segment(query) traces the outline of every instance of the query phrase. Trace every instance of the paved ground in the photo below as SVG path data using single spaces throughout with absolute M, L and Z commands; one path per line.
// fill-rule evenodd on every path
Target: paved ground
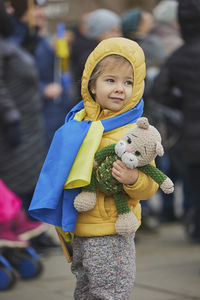
M 185 236 L 182 227 L 177 223 L 172 225 L 163 225 L 160 229 L 159 233 L 150 235 L 143 232 L 138 232 L 136 245 L 137 257 L 137 276 L 135 285 L 130 300 L 196 300 L 200 300 L 200 245 L 193 244 L 188 241 Z M 0 300 L 13 300 L 17 299 L 24 300 L 72 300 L 75 280 L 70 271 L 70 265 L 66 262 L 61 249 L 57 249 L 49 255 L 40 257 L 44 264 L 44 273 L 37 279 L 29 281 L 25 281 L 19 280 L 14 288 L 10 291 L 0 292 Z M 51 227 L 50 232 L 54 235 L 54 231 Z

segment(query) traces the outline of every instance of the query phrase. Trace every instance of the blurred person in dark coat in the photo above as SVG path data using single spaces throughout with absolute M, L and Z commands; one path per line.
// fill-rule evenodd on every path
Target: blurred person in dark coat
M 70 94 L 70 79 L 65 69 L 65 75 L 60 66 L 60 59 L 57 55 L 56 50 L 56 42 L 53 41 L 52 37 L 48 35 L 46 22 L 47 22 L 44 8 L 45 0 L 35 0 L 31 1 L 25 0 L 10 0 L 13 10 L 13 14 L 12 21 L 14 25 L 14 31 L 10 39 L 16 44 L 21 46 L 33 56 L 37 69 L 39 77 L 39 87 L 41 99 L 45 133 L 46 150 L 48 150 L 52 139 L 55 132 L 59 127 L 63 125 L 67 112 L 71 109 L 73 105 Z
M 200 187 L 199 183 L 200 163 L 200 86 L 199 82 L 200 74 L 200 0 L 180 0 L 178 8 L 178 18 L 182 37 L 184 41 L 184 44 L 174 52 L 167 60 L 154 82 L 152 89 L 152 97 L 158 102 L 179 110 L 183 113 L 183 120 L 180 131 L 180 139 L 179 146 L 180 150 L 179 155 L 187 168 L 190 185 L 190 190 L 193 201 L 192 206 L 186 213 L 186 218 L 190 215 L 186 228 L 191 238 L 200 243 Z
M 12 43 L 6 39 L 12 32 L 12 25 L 9 18 L 1 8 L 0 27 L 0 176 L 9 188 L 20 197 L 30 199 L 36 183 L 44 158 L 44 140 L 41 113 L 41 108 L 40 97 L 38 91 L 38 77 L 34 62 L 31 56 L 25 51 Z
M 8 187 L 13 192 L 22 200 L 24 209 L 28 209 L 33 193 L 45 156 L 44 130 L 42 121 L 41 102 L 38 87 L 38 75 L 34 60 L 30 54 L 20 47 L 14 44 L 6 39 L 13 33 L 13 26 L 10 17 L 6 12 L 4 8 L 4 1 L 0 0 L 1 9 L 0 10 L 0 177 Z
M 157 166 L 165 173 L 177 184 L 181 184 L 183 193 L 182 192 L 185 205 L 189 198 L 186 183 L 183 179 L 184 170 L 179 163 L 175 156 L 175 152 L 176 142 L 179 137 L 179 129 L 177 117 L 179 112 L 175 112 L 163 105 L 158 105 L 158 103 L 152 102 L 154 99 L 149 100 L 149 110 L 155 115 L 155 125 L 160 126 L 164 143 L 165 143 L 165 153 L 162 158 L 158 157 L 156 161 Z M 175 0 L 162 0 L 153 8 L 153 15 L 155 19 L 155 24 L 151 31 L 155 35 L 161 39 L 164 45 L 167 56 L 166 58 L 170 55 L 183 44 L 183 41 L 180 34 L 177 12 L 178 8 L 178 2 Z M 176 193 L 168 195 L 165 194 L 160 191 L 161 200 L 161 207 L 159 215 L 162 222 L 173 222 L 177 220 L 178 216 L 175 210 Z M 179 118 L 181 119 L 181 114 L 179 114 Z M 179 216 L 182 215 L 180 211 Z M 154 77 L 152 81 L 153 83 Z
M 159 70 L 166 58 L 166 53 L 164 45 L 160 37 L 152 33 L 152 29 L 154 28 L 155 22 L 154 18 L 151 12 L 149 12 L 141 8 L 135 8 L 125 12 L 122 16 L 121 19 L 122 30 L 124 37 L 128 38 L 135 41 L 140 45 L 143 50 L 145 55 L 146 67 L 145 89 L 143 98 L 145 99 L 144 114 L 150 119 L 151 116 L 155 109 L 155 107 L 149 109 L 149 97 L 148 92 L 153 80 L 155 75 L 159 72 Z M 153 231 L 157 230 L 159 223 L 158 217 L 155 214 L 150 204 L 150 202 L 142 201 L 142 213 L 143 223 L 141 228 L 148 231 Z
M 81 78 L 85 63 L 88 56 L 93 50 L 99 42 L 107 38 L 113 37 L 117 37 L 122 36 L 120 18 L 117 14 L 110 10 L 106 9 L 98 9 L 82 15 L 80 22 L 74 32 L 74 40 L 72 44 L 71 55 L 70 59 L 71 67 L 72 78 L 74 89 L 74 97 L 79 101 L 82 99 L 81 94 Z
M 72 29 L 73 35 L 73 39 L 71 48 L 70 61 L 70 71 L 72 75 L 72 87 L 73 99 L 77 99 L 77 103 L 81 100 L 82 96 L 81 95 L 81 78 L 84 67 L 85 62 L 90 52 L 97 46 L 98 42 L 96 39 L 92 39 L 87 37 L 86 35 L 87 31 L 87 26 L 86 24 L 89 13 L 87 13 L 82 15 L 80 20 L 76 26 Z

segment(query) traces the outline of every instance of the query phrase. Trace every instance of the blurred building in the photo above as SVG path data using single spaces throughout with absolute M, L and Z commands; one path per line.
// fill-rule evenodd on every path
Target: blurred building
M 150 10 L 160 1 L 158 0 L 109 0 L 111 1 L 103 0 L 47 0 L 45 8 L 48 20 L 50 32 L 54 32 L 58 22 L 64 22 L 69 25 L 73 25 L 78 22 L 81 15 L 92 10 L 100 8 L 106 8 L 112 10 L 120 15 L 125 11 L 131 8 L 137 7 L 141 7 Z

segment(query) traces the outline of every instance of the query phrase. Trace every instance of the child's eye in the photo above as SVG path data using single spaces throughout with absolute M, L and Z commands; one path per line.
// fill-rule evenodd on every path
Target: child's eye
M 106 79 L 106 82 L 114 82 L 114 80 L 110 78 Z
M 128 81 L 125 82 L 126 85 L 133 85 L 133 82 L 128 80 Z

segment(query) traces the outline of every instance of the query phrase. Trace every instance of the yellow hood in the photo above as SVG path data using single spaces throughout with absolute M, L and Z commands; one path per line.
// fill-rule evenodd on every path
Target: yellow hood
M 127 103 L 121 110 L 117 112 L 113 112 L 105 109 L 101 113 L 101 119 L 104 119 L 118 115 L 127 111 L 136 106 L 139 101 L 143 95 L 144 89 L 144 79 L 146 74 L 146 70 L 144 54 L 142 48 L 135 42 L 131 40 L 124 38 L 110 38 L 100 42 L 94 50 L 89 56 L 86 62 L 82 77 L 82 86 L 81 90 L 84 101 L 84 105 L 86 110 L 86 119 L 92 120 L 96 120 L 99 116 L 100 112 L 100 108 L 99 104 L 94 101 L 89 92 L 88 88 L 88 84 L 91 74 L 98 62 L 99 62 L 105 57 L 109 55 L 114 54 L 120 55 L 126 58 L 131 64 L 133 68 L 134 72 L 134 83 L 132 95 L 130 99 Z

